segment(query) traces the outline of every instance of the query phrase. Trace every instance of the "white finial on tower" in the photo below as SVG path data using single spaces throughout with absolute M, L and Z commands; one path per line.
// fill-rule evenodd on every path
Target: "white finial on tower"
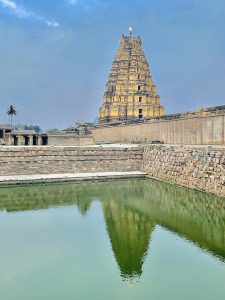
M 132 38 L 133 34 L 133 30 L 131 26 L 129 28 L 130 35 Z

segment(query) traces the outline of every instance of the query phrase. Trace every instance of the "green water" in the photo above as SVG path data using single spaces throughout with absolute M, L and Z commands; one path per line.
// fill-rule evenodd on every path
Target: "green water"
M 0 188 L 0 300 L 102 300 L 120 299 L 185 300 L 220 300 L 225 299 L 225 201 L 213 196 L 156 181 L 131 179 L 127 180 L 90 183 L 56 184 L 40 186 L 5 188 Z

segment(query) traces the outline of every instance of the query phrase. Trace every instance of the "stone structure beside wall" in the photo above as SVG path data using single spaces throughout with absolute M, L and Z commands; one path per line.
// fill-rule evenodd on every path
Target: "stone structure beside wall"
M 141 170 L 147 172 L 149 176 L 154 177 L 158 179 L 167 181 L 191 188 L 200 190 L 222 196 L 225 196 L 225 147 L 192 146 L 151 145 L 145 145 L 143 152 L 143 160 Z
M 57 130 L 49 131 L 48 134 L 48 145 L 53 146 L 77 146 L 92 145 L 94 144 L 93 137 L 90 132 L 88 127 L 91 123 L 78 123 L 77 122 L 76 127 L 72 127 L 62 130 Z
M 33 146 L 47 145 L 48 143 L 48 138 L 47 134 L 38 134 L 33 132 L 29 132 L 29 130 L 25 131 L 13 131 L 9 133 L 5 134 L 5 145 L 10 146 L 30 146 L 35 145 Z
M 4 127 L 0 126 L 0 145 L 15 146 L 27 146 L 36 145 L 34 146 L 41 145 L 47 145 L 48 143 L 48 135 L 44 133 L 37 133 L 33 130 L 16 130 L 10 127 Z

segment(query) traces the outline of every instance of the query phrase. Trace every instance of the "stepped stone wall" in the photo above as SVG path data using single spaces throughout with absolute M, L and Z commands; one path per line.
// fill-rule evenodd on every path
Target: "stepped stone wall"
M 142 148 L 137 146 L 133 147 L 77 147 L 52 147 L 48 146 L 36 147 L 31 147 L 27 146 L 25 147 L 0 147 L 0 175 L 16 175 L 39 174 L 75 173 L 107 172 L 108 171 L 112 172 L 117 171 L 134 171 L 138 170 L 142 160 Z
M 171 182 L 191 188 L 197 189 L 225 197 L 225 147 L 213 146 L 215 147 L 201 146 L 193 146 L 149 145 L 145 145 L 143 152 L 143 160 L 141 170 L 147 172 L 149 176 L 155 177 L 155 178 Z
M 57 174 L 62 173 L 77 173 L 110 172 L 141 171 L 146 173 L 151 177 L 189 187 L 190 188 L 197 189 L 225 197 L 225 146 L 202 146 L 162 145 L 142 144 L 141 146 L 133 145 L 75 146 L 67 146 L 63 147 L 57 146 L 53 147 L 49 146 L 29 146 L 7 147 L 0 147 L 0 176 L 13 175 Z

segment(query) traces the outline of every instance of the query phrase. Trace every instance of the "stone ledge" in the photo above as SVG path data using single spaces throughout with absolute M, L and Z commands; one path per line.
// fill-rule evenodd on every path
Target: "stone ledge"
M 138 171 L 132 171 L 128 172 L 109 172 L 81 173 L 76 173 L 54 174 L 48 174 L 26 175 L 22 175 L 4 176 L 0 176 L 0 185 L 4 185 L 4 186 L 8 185 L 31 184 L 38 183 L 61 182 L 70 181 L 93 180 L 113 179 L 132 178 L 137 178 L 144 177 L 148 174 L 147 173 Z
M 131 144 L 122 143 L 118 144 L 110 144 L 90 145 L 73 145 L 69 146 L 69 145 L 64 146 L 59 145 L 55 146 L 51 145 L 43 146 L 22 146 L 24 145 L 18 146 L 2 146 L 0 147 L 0 151 L 10 150 L 14 152 L 14 151 L 29 150 L 55 150 L 53 151 L 60 150 L 64 150 L 62 151 L 69 150 L 96 150 L 100 148 L 101 149 L 113 150 L 117 149 L 121 150 L 122 149 L 132 149 L 136 148 L 140 149 L 141 148 L 139 144 Z

